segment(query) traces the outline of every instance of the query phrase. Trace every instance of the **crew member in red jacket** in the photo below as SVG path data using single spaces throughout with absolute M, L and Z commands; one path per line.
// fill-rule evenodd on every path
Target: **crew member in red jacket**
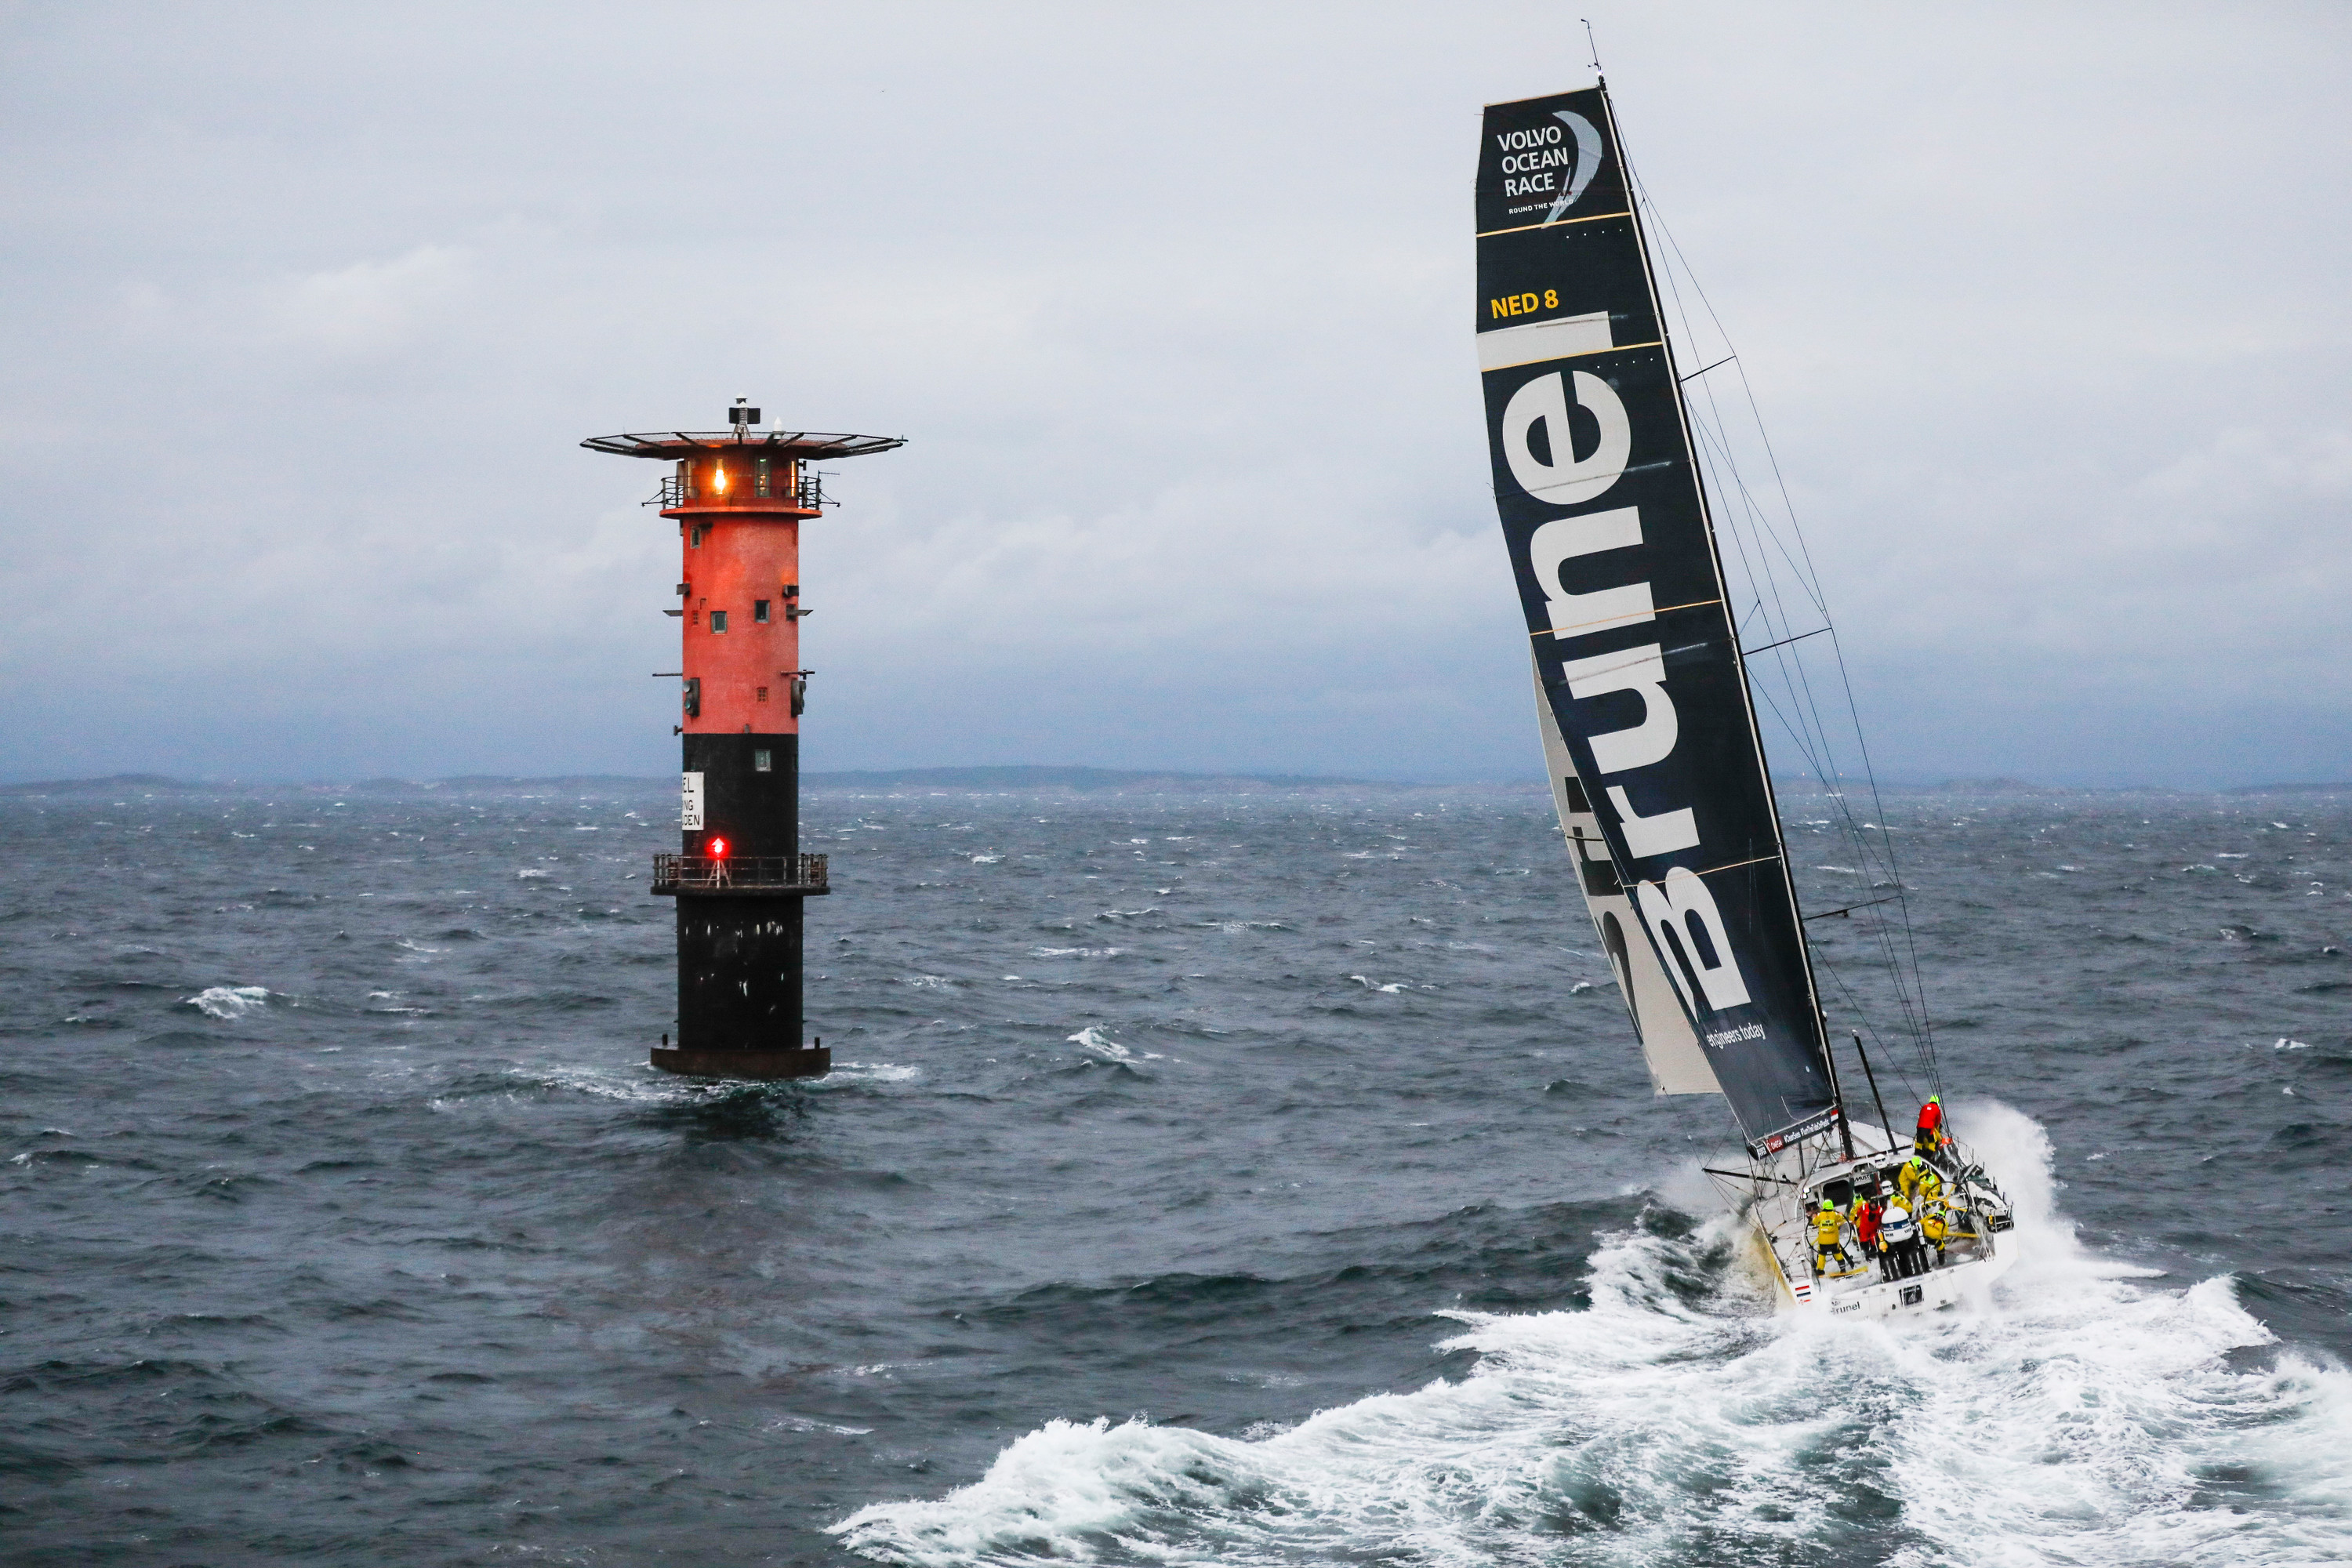
M 1938 1157 L 1947 1141 L 1944 1131 L 1944 1119 L 1939 1095 L 1931 1095 L 1920 1109 L 1915 1133 L 1915 1152 L 1923 1158 L 1935 1159 Z

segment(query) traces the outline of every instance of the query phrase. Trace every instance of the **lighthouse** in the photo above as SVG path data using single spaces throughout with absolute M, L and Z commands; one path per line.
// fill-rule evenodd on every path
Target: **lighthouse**
M 654 1068 L 690 1075 L 753 1079 L 811 1078 L 830 1070 L 830 1052 L 803 1037 L 803 918 L 806 900 L 829 893 L 827 857 L 800 852 L 797 743 L 812 672 L 801 663 L 799 624 L 807 615 L 799 569 L 799 527 L 829 506 L 815 463 L 895 449 L 903 439 L 761 428 L 761 411 L 738 398 L 725 431 L 627 434 L 586 439 L 587 449 L 656 460 L 667 465 L 652 505 L 677 526 L 681 563 L 674 595 L 682 647 L 677 670 L 655 673 L 678 680 L 682 777 L 679 850 L 654 856 L 651 892 L 675 899 L 678 982 L 677 1033 L 650 1053 Z

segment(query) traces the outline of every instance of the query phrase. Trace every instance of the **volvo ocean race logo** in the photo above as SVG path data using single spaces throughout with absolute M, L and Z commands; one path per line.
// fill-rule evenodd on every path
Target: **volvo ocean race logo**
M 1582 195 L 1597 172 L 1601 158 L 1601 138 L 1589 119 L 1571 111 L 1557 110 L 1552 118 L 1560 122 L 1506 132 L 1496 137 L 1502 153 L 1503 192 L 1506 198 L 1552 197 L 1544 223 L 1555 222 Z

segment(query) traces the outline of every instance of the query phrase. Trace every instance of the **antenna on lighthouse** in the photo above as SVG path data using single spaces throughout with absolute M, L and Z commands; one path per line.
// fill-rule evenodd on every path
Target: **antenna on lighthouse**
M 730 425 L 738 434 L 759 423 L 762 413 L 759 407 L 748 405 L 748 399 L 739 396 L 728 413 Z

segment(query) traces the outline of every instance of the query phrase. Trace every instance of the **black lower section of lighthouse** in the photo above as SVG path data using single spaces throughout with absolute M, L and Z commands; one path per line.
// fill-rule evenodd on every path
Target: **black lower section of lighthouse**
M 801 855 L 797 843 L 797 735 L 745 733 L 686 735 L 683 758 L 688 816 L 679 856 L 658 860 L 653 891 L 676 896 L 678 1005 L 677 1042 L 653 1052 L 654 1067 L 688 1074 L 760 1079 L 817 1077 L 830 1070 L 830 1052 L 803 1041 L 803 900 L 828 892 L 825 857 Z

